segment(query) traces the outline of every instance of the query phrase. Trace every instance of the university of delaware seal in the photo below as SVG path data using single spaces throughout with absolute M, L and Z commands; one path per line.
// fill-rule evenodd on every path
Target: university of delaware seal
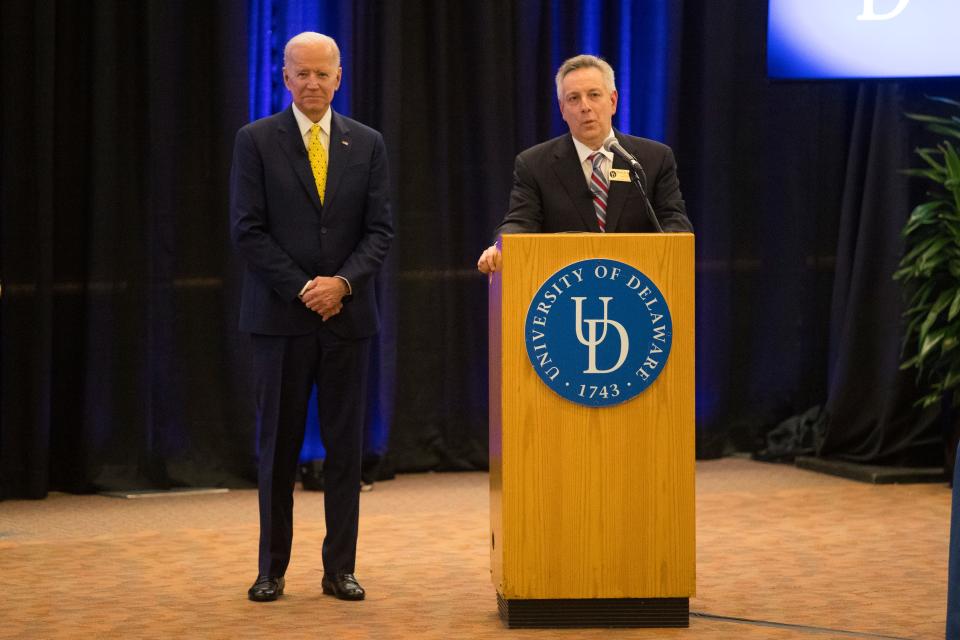
M 605 259 L 589 259 L 568 265 L 549 277 L 537 292 L 530 304 L 525 323 L 525 341 L 530 361 L 540 378 L 552 389 L 567 400 L 593 407 L 611 406 L 633 398 L 652 384 L 666 364 L 672 341 L 672 324 L 668 306 L 657 286 L 639 270 L 622 262 Z

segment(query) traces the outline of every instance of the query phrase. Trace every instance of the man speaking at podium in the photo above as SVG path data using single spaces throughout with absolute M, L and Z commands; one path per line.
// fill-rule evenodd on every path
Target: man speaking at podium
M 624 134 L 613 129 L 612 118 L 616 111 L 618 97 L 612 67 L 601 58 L 590 55 L 579 55 L 565 61 L 557 71 L 556 82 L 559 109 L 571 132 L 521 152 L 516 158 L 509 210 L 493 235 L 513 233 L 550 233 L 570 231 L 636 233 L 665 231 L 692 232 L 679 187 L 674 156 L 670 148 L 656 141 Z M 500 250 L 494 244 L 484 251 L 478 261 L 478 269 L 485 274 L 498 270 L 501 264 Z

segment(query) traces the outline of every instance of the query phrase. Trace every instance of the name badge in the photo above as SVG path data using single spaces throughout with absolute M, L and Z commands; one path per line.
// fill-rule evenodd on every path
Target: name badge
M 610 181 L 623 182 L 630 182 L 631 180 L 630 174 L 629 170 L 623 169 L 611 169 L 609 173 L 609 177 Z

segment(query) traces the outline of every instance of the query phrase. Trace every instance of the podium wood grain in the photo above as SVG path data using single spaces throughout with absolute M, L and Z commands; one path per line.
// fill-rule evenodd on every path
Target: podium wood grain
M 490 281 L 490 383 L 491 573 L 498 592 L 505 599 L 658 598 L 693 597 L 695 589 L 694 434 L 694 237 L 689 234 L 516 234 L 502 237 L 503 268 Z M 668 303 L 674 329 L 669 359 L 655 382 L 637 397 L 612 407 L 588 408 L 563 399 L 541 382 L 527 358 L 523 331 L 527 309 L 537 290 L 551 275 L 572 262 L 593 257 L 619 260 L 638 268 L 655 283 Z

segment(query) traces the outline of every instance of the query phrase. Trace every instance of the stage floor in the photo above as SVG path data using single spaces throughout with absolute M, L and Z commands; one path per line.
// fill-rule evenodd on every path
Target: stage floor
M 255 491 L 128 500 L 96 496 L 52 495 L 44 501 L 0 501 L 0 580 L 4 586 L 0 631 L 1 638 L 418 638 L 767 638 L 943 638 L 951 491 L 944 485 L 868 485 L 784 466 L 731 458 L 697 464 L 697 597 L 692 600 L 689 630 L 508 630 L 500 622 L 489 572 L 488 476 L 484 473 L 411 474 L 380 483 L 362 496 L 357 575 L 369 594 L 365 603 L 342 602 L 321 594 L 322 493 L 296 492 L 294 549 L 284 597 L 273 603 L 249 603 L 245 592 L 256 576 L 257 504 Z

